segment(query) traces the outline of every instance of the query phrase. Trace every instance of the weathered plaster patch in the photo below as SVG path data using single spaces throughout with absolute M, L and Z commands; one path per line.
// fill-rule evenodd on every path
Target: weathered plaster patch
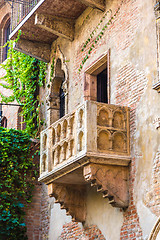
M 49 240 L 53 240 L 54 238 L 54 240 L 58 239 L 58 238 L 61 234 L 63 227 L 64 224 L 67 223 L 71 222 L 71 216 L 67 216 L 65 210 L 60 209 L 60 204 L 56 204 L 52 202 L 51 207 L 51 213 L 50 211 L 51 215 L 50 217 L 49 236 Z
M 120 229 L 123 223 L 123 213 L 117 208 L 113 208 L 113 207 L 109 205 L 108 201 L 109 200 L 103 199 L 102 195 L 96 192 L 96 189 L 90 189 L 90 187 L 88 191 L 87 208 L 87 215 L 86 224 L 90 225 L 91 224 L 96 224 L 103 234 L 106 239 L 107 240 L 119 240 L 120 238 Z M 115 224 L 114 225 L 114 232 L 113 229 L 113 223 L 117 223 Z
M 148 237 L 154 225 L 158 218 L 144 205 L 142 201 L 138 201 L 137 204 L 137 210 L 139 215 L 139 219 L 143 234 L 144 239 L 148 239 Z

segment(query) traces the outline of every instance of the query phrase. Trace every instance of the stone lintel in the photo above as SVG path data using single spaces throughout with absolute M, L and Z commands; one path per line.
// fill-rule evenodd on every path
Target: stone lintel
M 83 3 L 87 6 L 94 8 L 96 8 L 102 11 L 105 11 L 105 1 L 103 0 L 78 0 Z
M 52 33 L 58 36 L 63 37 L 70 40 L 71 41 L 73 41 L 74 37 L 74 22 L 68 19 L 60 17 L 55 16 L 51 16 L 40 14 L 36 14 L 35 19 L 35 25 Z
M 47 63 L 51 60 L 50 59 L 51 48 L 49 44 L 39 42 L 35 42 L 23 39 L 19 39 L 18 42 L 15 43 L 14 48 L 16 50 L 26 54 L 32 57 L 34 57 Z

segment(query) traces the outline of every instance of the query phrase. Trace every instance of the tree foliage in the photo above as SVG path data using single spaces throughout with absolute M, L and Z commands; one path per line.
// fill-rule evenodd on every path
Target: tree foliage
M 6 71 L 6 75 L 2 78 L 7 82 L 4 84 L 0 84 L 3 87 L 11 90 L 12 94 L 8 97 L 1 94 L 2 102 L 8 103 L 16 100 L 22 107 L 22 114 L 24 118 L 24 122 L 26 123 L 26 129 L 22 131 L 11 129 L 8 130 L 4 128 L 0 127 L 0 239 L 7 240 L 27 240 L 26 231 L 26 227 L 24 222 L 25 210 L 25 205 L 31 202 L 33 186 L 37 171 L 36 170 L 37 168 L 33 161 L 34 156 L 31 156 L 31 142 L 30 137 L 36 137 L 41 123 L 39 115 L 40 106 L 39 95 L 39 88 L 45 84 L 45 78 L 46 64 L 32 57 L 16 51 L 13 49 L 14 41 L 7 42 L 9 47 L 7 60 L 0 66 Z M 37 151 L 33 154 L 36 155 Z M 16 41 L 18 41 L 18 37 Z
M 15 100 L 22 106 L 22 114 L 24 117 L 24 121 L 26 124 L 26 132 L 35 137 L 38 131 L 39 131 L 39 127 L 41 123 L 39 115 L 40 106 L 39 97 L 39 87 L 43 86 L 45 79 L 46 63 L 45 63 L 34 58 L 17 51 L 13 49 L 14 41 L 10 41 L 7 43 L 9 47 L 8 56 L 7 60 L 0 66 L 6 70 L 6 74 L 3 78 L 6 82 L 6 84 L 0 84 L 5 88 L 12 90 L 12 94 L 8 97 L 1 94 L 2 101 L 6 103 L 11 102 Z

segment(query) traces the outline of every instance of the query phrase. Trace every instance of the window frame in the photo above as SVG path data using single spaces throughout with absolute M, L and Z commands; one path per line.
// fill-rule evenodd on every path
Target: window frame
M 108 103 L 106 104 L 110 104 L 110 50 L 107 51 L 107 52 L 103 54 L 86 69 L 85 72 L 84 91 L 84 100 L 88 100 L 97 101 L 97 75 L 103 71 L 103 70 L 107 69 L 107 93 Z

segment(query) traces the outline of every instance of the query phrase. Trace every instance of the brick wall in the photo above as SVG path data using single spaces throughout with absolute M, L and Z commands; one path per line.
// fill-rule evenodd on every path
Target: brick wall
M 142 240 L 142 232 L 139 221 L 139 218 L 136 207 L 134 203 L 134 199 L 133 190 L 136 173 L 135 164 L 135 158 L 132 158 L 132 161 L 130 167 L 129 186 L 129 207 L 123 213 L 123 217 L 124 219 L 123 224 L 121 228 L 121 232 L 120 239 L 123 240 L 129 240 L 127 239 L 134 240 Z
M 25 210 L 26 210 L 25 223 L 26 223 L 28 240 L 48 240 L 49 232 L 49 223 L 50 219 L 48 210 L 49 204 L 49 198 L 47 194 L 46 187 L 45 185 L 40 183 L 37 181 L 36 180 L 34 188 L 32 201 Z
M 75 240 L 97 240 L 95 239 L 101 240 L 105 240 L 105 239 L 103 235 L 96 225 L 92 225 L 84 228 L 81 228 L 78 223 L 75 223 L 71 222 L 71 223 L 66 224 L 63 226 L 63 230 L 61 236 L 57 239 L 62 240 L 70 239 Z
M 116 95 L 115 93 L 116 104 L 122 105 L 126 105 L 130 107 L 130 127 L 131 141 L 135 137 L 134 135 L 136 132 L 136 110 L 139 102 L 144 93 L 147 86 L 148 80 L 145 76 L 144 72 L 141 71 L 135 67 L 130 63 L 122 67 L 117 71 L 116 88 Z M 129 206 L 127 210 L 123 214 L 124 219 L 123 224 L 121 228 L 121 232 L 120 239 L 123 240 L 127 239 L 134 240 L 143 239 L 142 230 L 140 225 L 138 213 L 134 201 L 134 196 L 133 192 L 134 187 L 134 183 L 136 176 L 136 160 L 134 156 L 130 165 L 129 188 Z M 127 14 L 125 14 L 124 8 L 122 11 L 122 15 L 124 19 L 128 20 L 126 24 L 123 24 L 122 17 L 120 23 L 122 25 L 121 30 L 124 34 L 122 38 L 119 35 L 120 41 L 116 42 L 117 51 L 123 50 L 131 45 L 134 37 L 135 37 L 135 31 L 140 22 L 140 17 L 139 12 L 136 6 L 136 1 L 126 1 L 126 7 Z M 129 7 L 131 7 L 131 11 L 127 11 Z
M 41 219 L 40 232 L 40 240 L 47 240 L 49 235 L 50 218 L 49 209 L 49 199 L 47 186 L 44 184 L 42 184 L 41 202 L 41 211 L 40 215 Z
M 27 235 L 29 240 L 39 240 L 40 238 L 40 219 L 41 207 L 42 187 L 40 183 L 36 182 L 34 188 L 32 202 L 29 204 L 28 205 L 25 210 L 26 212 L 25 221 L 27 229 Z

